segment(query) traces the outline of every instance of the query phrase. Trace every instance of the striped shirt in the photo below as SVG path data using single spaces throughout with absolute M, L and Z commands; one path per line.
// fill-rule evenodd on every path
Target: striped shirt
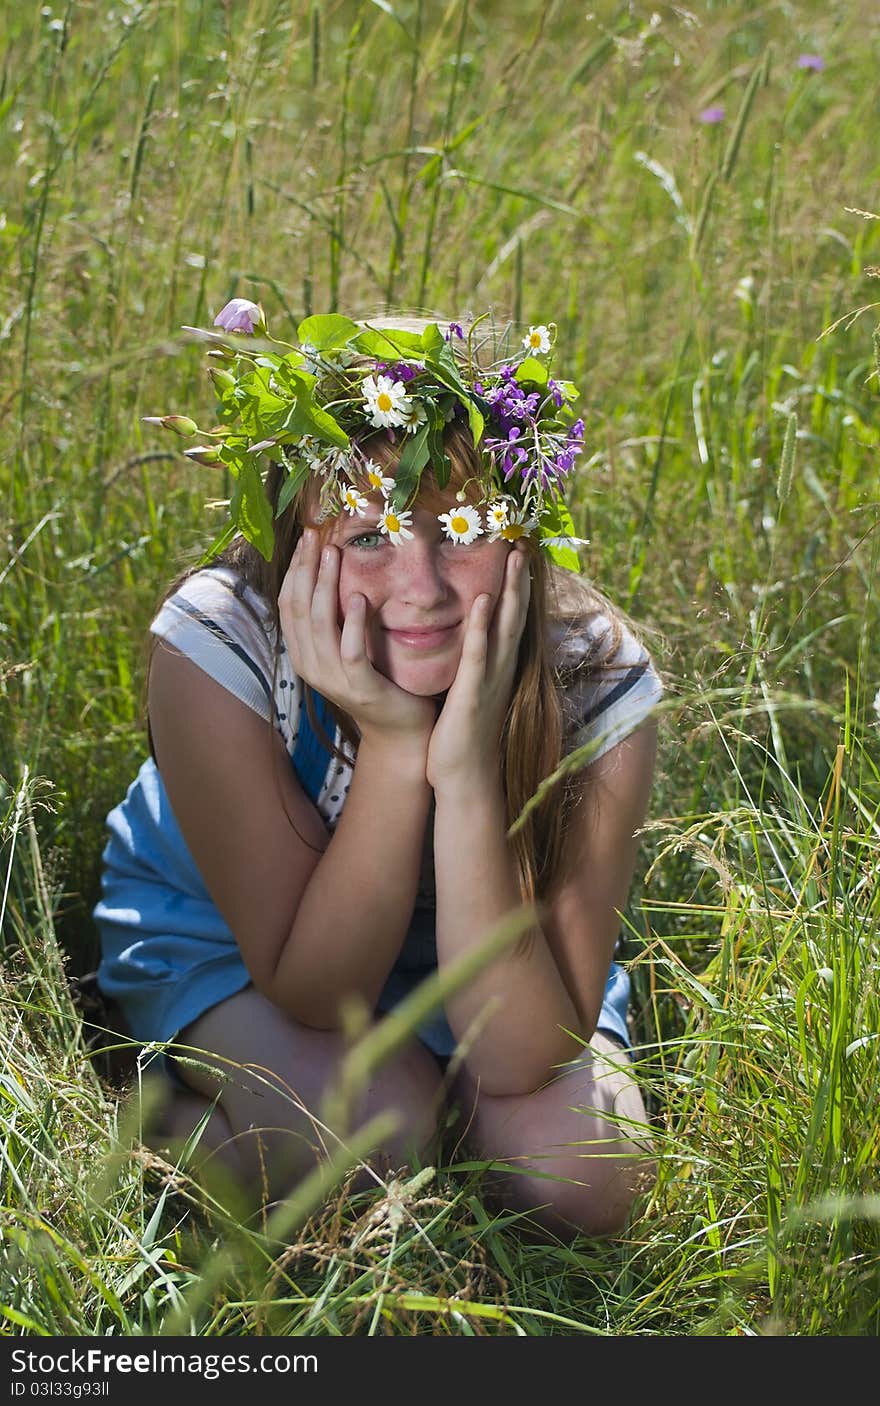
M 270 718 L 292 756 L 296 744 L 304 702 L 304 688 L 292 667 L 283 639 L 278 640 L 266 602 L 229 567 L 207 567 L 188 578 L 163 604 L 151 626 L 152 633 L 166 641 L 262 717 Z M 573 680 L 563 691 L 563 711 L 566 727 L 566 752 L 585 748 L 584 764 L 597 759 L 642 724 L 661 698 L 661 685 L 646 650 L 625 627 L 614 660 Z M 601 612 L 577 621 L 556 622 L 551 645 L 556 666 L 568 672 L 594 652 L 610 624 Z M 351 782 L 351 766 L 331 758 L 318 788 L 316 805 L 330 831 L 335 828 Z M 341 748 L 341 734 L 328 728 L 328 735 Z

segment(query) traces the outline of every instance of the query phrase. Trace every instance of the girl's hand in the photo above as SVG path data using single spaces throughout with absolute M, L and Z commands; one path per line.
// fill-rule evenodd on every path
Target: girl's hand
M 497 774 L 500 738 L 513 686 L 519 647 L 531 595 L 526 550 L 517 544 L 508 554 L 501 592 L 493 614 L 491 597 L 484 594 L 475 598 L 468 618 L 458 670 L 431 735 L 427 762 L 427 779 L 435 790 L 449 783 L 467 782 L 472 785 L 474 780 Z
M 332 545 L 320 547 L 319 534 L 312 529 L 306 529 L 294 552 L 278 598 L 281 629 L 294 670 L 308 684 L 347 713 L 355 722 L 362 736 L 427 741 L 437 713 L 434 701 L 408 693 L 373 668 L 367 653 L 367 601 L 360 593 L 351 598 L 342 630 L 338 625 L 339 549 Z

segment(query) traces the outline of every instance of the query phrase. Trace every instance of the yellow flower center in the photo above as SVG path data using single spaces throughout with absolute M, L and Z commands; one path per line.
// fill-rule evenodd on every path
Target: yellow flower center
M 501 530 L 501 535 L 504 540 L 512 541 L 517 540 L 524 535 L 525 531 L 524 525 L 520 523 L 514 523 L 504 526 Z
M 459 533 L 465 533 L 470 529 L 470 524 L 467 518 L 462 514 L 455 514 L 451 519 L 451 527 L 454 532 Z
M 381 477 L 376 471 L 369 471 L 368 478 L 369 476 L 369 481 L 372 487 L 381 487 Z
M 390 512 L 385 515 L 385 523 L 387 530 L 391 533 L 397 533 L 400 529 L 400 522 L 398 517 L 394 514 Z
M 542 338 L 539 333 L 532 333 L 530 337 L 530 345 L 534 348 L 540 347 Z
M 393 402 L 388 393 L 383 391 L 378 394 L 377 401 L 377 408 L 384 413 L 386 413 L 391 410 Z

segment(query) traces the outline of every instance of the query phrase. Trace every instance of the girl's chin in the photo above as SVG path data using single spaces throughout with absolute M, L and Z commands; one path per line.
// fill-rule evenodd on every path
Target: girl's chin
M 447 691 L 454 679 L 455 670 L 435 668 L 431 669 L 395 669 L 388 674 L 393 683 L 406 692 L 418 697 L 434 697 Z
M 460 648 L 421 652 L 404 646 L 386 646 L 382 649 L 368 649 L 368 656 L 375 669 L 404 691 L 420 697 L 432 697 L 443 693 L 449 689 L 455 678 L 460 657 Z

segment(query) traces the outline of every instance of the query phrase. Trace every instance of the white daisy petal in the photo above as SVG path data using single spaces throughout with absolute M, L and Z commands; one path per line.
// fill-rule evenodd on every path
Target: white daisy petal
M 352 515 L 356 514 L 363 517 L 369 505 L 367 500 L 353 484 L 347 483 L 342 485 L 342 504 L 345 510 Z
M 406 414 L 403 424 L 407 433 L 414 434 L 421 426 L 427 422 L 427 414 L 423 405 L 419 402 L 410 398 L 411 407 L 410 411 Z
M 524 510 L 515 513 L 504 523 L 491 531 L 488 540 L 493 541 L 503 540 L 511 542 L 515 542 L 521 538 L 531 536 L 537 528 L 537 519 Z
M 507 523 L 511 506 L 509 500 L 502 498 L 497 498 L 488 503 L 486 510 L 486 516 L 487 524 L 490 529 L 499 529 Z
M 478 511 L 470 505 L 458 505 L 447 513 L 438 515 L 438 519 L 441 523 L 448 538 L 453 541 L 465 545 L 472 543 L 483 531 Z
M 403 384 L 381 374 L 376 376 L 366 376 L 361 386 L 370 421 L 375 427 L 399 427 L 404 425 L 412 409 L 412 401 L 406 394 Z
M 369 489 L 381 491 L 383 495 L 388 495 L 394 487 L 394 479 L 382 473 L 381 467 L 370 458 L 364 461 L 362 472 L 369 484 Z
M 400 545 L 404 540 L 411 539 L 414 535 L 408 526 L 412 521 L 412 512 L 407 510 L 394 510 L 390 504 L 386 503 L 384 512 L 379 521 L 379 530 L 390 538 L 393 544 Z
M 548 327 L 544 325 L 530 326 L 527 335 L 522 339 L 522 344 L 526 350 L 533 354 L 544 354 L 550 351 L 551 345 L 550 335 Z

